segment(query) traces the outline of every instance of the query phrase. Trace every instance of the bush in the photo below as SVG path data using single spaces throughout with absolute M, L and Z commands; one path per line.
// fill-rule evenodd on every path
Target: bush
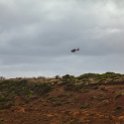
M 35 84 L 30 87 L 33 92 L 34 90 L 34 94 L 35 93 L 38 95 L 46 94 L 47 93 L 52 89 L 52 85 L 49 83 L 37 83 Z
M 101 73 L 101 77 L 106 78 L 113 78 L 120 77 L 122 75 L 117 73 L 111 72 L 107 72 L 102 74 Z
M 74 84 L 76 80 L 77 79 L 73 76 L 68 74 L 66 76 L 65 74 L 62 78 L 63 84 Z
M 100 75 L 99 74 L 93 73 L 87 73 L 82 75 L 81 74 L 78 78 L 77 76 L 78 79 L 83 79 L 88 78 L 86 79 L 91 78 L 96 78 Z
M 12 100 L 11 102 L 10 99 L 6 98 L 4 95 L 0 95 L 0 109 L 10 108 L 9 107 L 13 104 Z

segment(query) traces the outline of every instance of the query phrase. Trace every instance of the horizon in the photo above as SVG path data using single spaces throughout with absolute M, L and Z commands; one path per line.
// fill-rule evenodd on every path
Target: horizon
M 28 78 L 26 79 L 31 78 L 56 78 L 56 76 L 62 77 L 66 75 L 75 76 L 73 77 L 78 77 L 82 75 L 89 74 L 96 74 L 100 75 L 104 74 L 109 73 L 117 74 L 124 75 L 124 73 L 114 72 L 107 71 L 107 72 L 96 73 L 94 72 L 88 72 L 75 75 L 76 74 L 72 74 L 66 73 L 68 74 L 54 75 L 49 76 L 47 75 L 39 75 L 25 76 L 15 76 L 11 77 L 13 76 L 8 77 L 10 76 L 7 77 L 0 75 L 0 78 L 3 79 L 10 79 L 23 78 L 21 79 L 25 78 L 24 79 Z

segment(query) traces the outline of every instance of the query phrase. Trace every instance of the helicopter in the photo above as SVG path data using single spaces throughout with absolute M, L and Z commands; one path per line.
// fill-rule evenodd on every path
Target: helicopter
M 75 49 L 71 49 L 72 54 L 73 53 L 76 52 L 80 50 L 79 48 L 73 48 Z

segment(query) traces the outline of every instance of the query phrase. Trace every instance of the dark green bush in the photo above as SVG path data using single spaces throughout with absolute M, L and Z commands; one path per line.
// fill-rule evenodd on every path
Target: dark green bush
M 68 84 L 74 84 L 76 79 L 74 76 L 67 74 L 68 75 L 64 75 L 62 78 L 63 85 L 64 83 L 65 85 Z
M 47 93 L 51 90 L 52 90 L 52 85 L 49 83 L 39 83 L 35 84 L 30 87 L 32 91 L 35 91 L 33 92 L 39 95 L 41 95 Z
M 101 74 L 91 73 L 87 73 L 82 75 L 81 75 L 76 78 L 81 79 L 83 79 L 88 78 L 86 79 L 91 78 L 96 78 Z

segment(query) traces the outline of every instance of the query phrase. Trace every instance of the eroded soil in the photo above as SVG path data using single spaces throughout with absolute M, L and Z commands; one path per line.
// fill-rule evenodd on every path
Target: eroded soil
M 0 124 L 124 124 L 124 85 L 103 85 L 95 87 L 93 86 L 88 87 L 83 89 L 79 91 L 73 91 L 65 90 L 63 86 L 55 85 L 57 86 L 54 86 L 53 90 L 43 96 L 30 99 L 30 101 L 26 102 L 20 97 L 18 95 L 15 100 L 16 104 L 7 109 L 0 110 Z

